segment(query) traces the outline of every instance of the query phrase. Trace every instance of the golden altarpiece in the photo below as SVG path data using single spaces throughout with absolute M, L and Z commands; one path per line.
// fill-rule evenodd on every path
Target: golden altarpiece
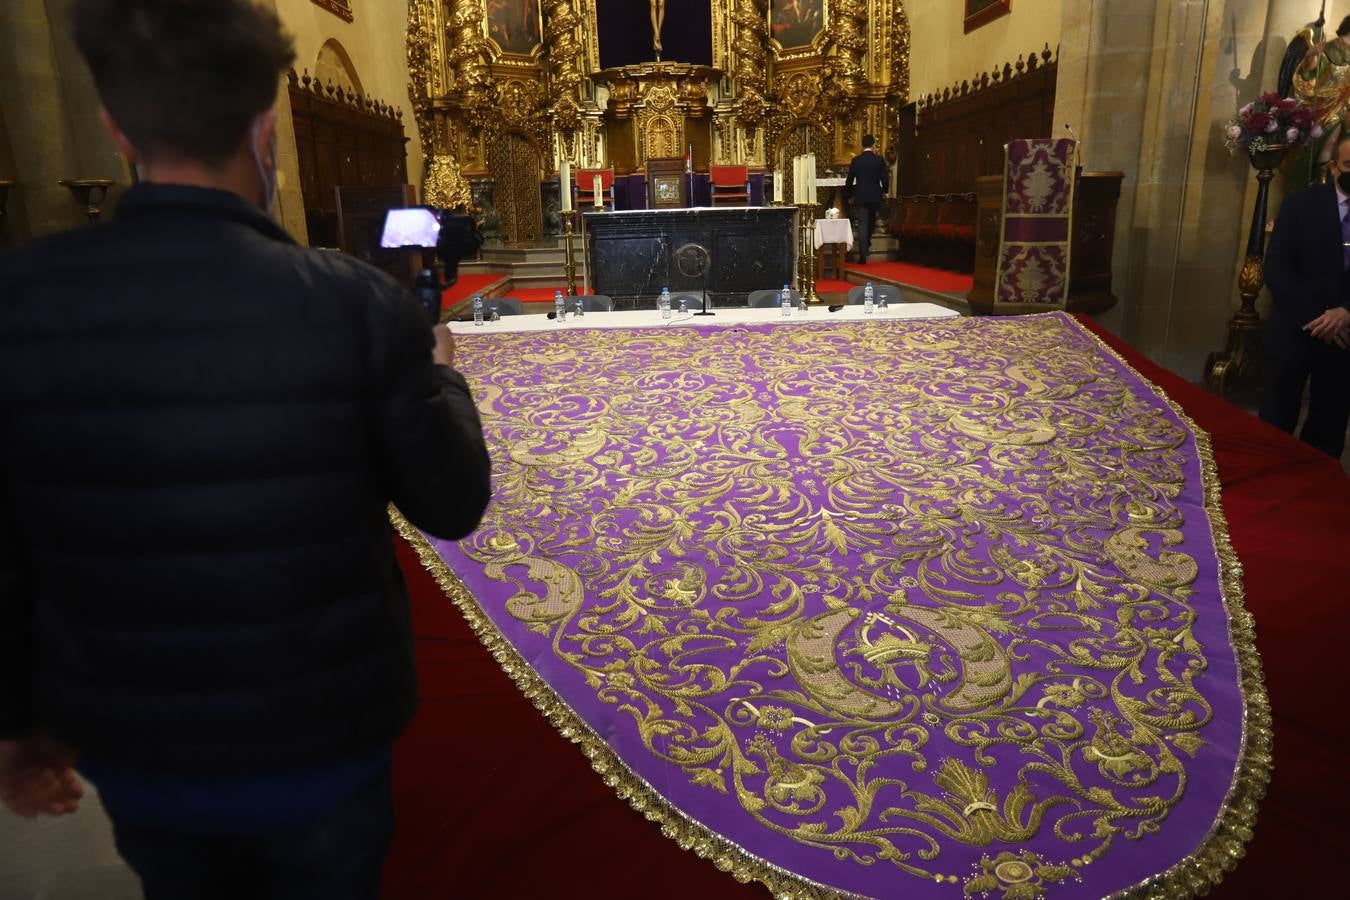
M 597 12 L 609 0 L 409 0 L 408 54 L 411 101 L 420 130 L 425 163 L 425 202 L 447 207 L 474 207 L 470 180 L 491 179 L 502 239 L 521 244 L 542 236 L 542 184 L 557 175 L 564 156 L 575 169 L 612 167 L 621 175 L 645 169 L 646 160 L 691 154 L 696 171 L 724 162 L 783 173 L 786 197 L 792 196 L 790 159 L 814 151 L 821 172 L 848 163 L 864 133 L 874 133 L 889 158 L 898 142 L 899 107 L 908 100 L 909 30 L 902 0 L 806 0 L 789 6 L 775 0 L 683 0 L 662 4 L 667 28 L 678 27 L 685 4 L 710 3 L 712 66 L 672 59 L 619 67 L 602 69 Z M 783 20 L 804 10 L 815 13 L 806 28 Z M 632 39 L 653 43 L 651 30 Z

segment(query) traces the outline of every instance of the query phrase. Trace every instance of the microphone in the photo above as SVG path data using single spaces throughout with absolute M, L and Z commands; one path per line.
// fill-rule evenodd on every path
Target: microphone
M 831 305 L 827 307 L 827 311 L 831 313 L 837 312 L 843 309 L 845 305 Z
M 1075 141 L 1080 140 L 1070 124 L 1066 123 L 1064 127 Z

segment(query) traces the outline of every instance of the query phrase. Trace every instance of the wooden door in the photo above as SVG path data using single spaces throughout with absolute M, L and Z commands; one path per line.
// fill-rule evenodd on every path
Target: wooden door
M 541 192 L 542 164 L 538 151 L 528 139 L 517 133 L 507 132 L 495 137 L 489 149 L 489 167 L 494 179 L 494 202 L 500 221 L 500 233 L 505 244 L 522 244 L 538 241 L 542 234 L 542 205 Z

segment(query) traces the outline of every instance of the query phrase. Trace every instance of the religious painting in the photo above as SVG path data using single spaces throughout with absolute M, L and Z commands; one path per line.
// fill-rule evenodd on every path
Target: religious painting
M 1011 0 L 965 0 L 964 32 L 968 33 L 1010 12 Z
M 489 36 L 506 54 L 529 55 L 542 41 L 542 25 L 539 0 L 487 0 L 487 20 Z
M 770 8 L 770 27 L 772 36 L 785 48 L 809 45 L 825 26 L 825 0 L 772 0 Z
M 312 0 L 312 2 L 324 8 L 348 22 L 353 22 L 353 15 L 351 7 L 351 0 Z

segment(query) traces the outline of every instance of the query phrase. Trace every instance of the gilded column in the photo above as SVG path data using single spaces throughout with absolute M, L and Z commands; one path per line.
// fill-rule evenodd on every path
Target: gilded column
M 830 40 L 834 52 L 827 58 L 822 96 L 833 106 L 847 108 L 855 104 L 867 79 L 864 66 L 867 49 L 866 31 L 867 9 L 865 0 L 836 0 L 831 5 L 832 19 L 829 26 Z
M 763 129 L 772 107 L 766 97 L 768 89 L 768 33 L 766 0 L 735 0 L 731 18 L 736 30 L 731 44 L 734 58 L 732 69 L 736 93 L 735 120 L 743 137 L 743 162 L 768 162 L 763 142 Z M 736 140 L 735 134 L 727 134 L 727 127 L 719 125 L 719 136 L 723 142 Z
M 583 47 L 579 35 L 582 20 L 577 10 L 576 0 L 544 0 L 544 37 L 548 76 L 548 121 L 554 132 L 562 137 L 564 154 L 575 163 L 579 154 L 576 142 L 578 131 L 583 127 L 583 112 L 581 103 Z

